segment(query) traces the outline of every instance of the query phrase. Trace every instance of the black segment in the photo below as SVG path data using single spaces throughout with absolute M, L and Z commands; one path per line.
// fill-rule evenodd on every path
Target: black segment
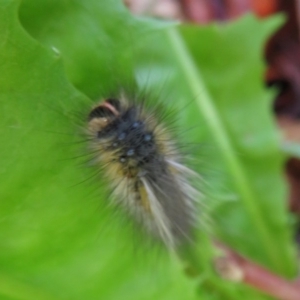
M 137 166 L 141 167 L 152 164 L 157 161 L 158 155 L 158 151 L 153 133 L 146 128 L 146 124 L 142 121 L 140 119 L 139 109 L 135 107 L 131 107 L 122 112 L 110 121 L 106 127 L 99 131 L 97 136 L 99 139 L 104 138 L 110 138 L 110 149 L 117 152 L 119 156 L 119 161 L 126 164 L 135 161 Z M 105 107 L 100 106 L 92 111 L 91 117 L 104 117 L 108 114 L 112 115 L 111 111 Z M 120 104 L 118 100 L 114 99 L 108 99 L 107 101 L 116 108 Z

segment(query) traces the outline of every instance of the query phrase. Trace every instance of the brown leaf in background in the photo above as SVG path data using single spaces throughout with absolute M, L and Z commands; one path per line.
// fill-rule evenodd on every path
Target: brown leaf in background
M 275 12 L 277 8 L 277 0 L 179 0 L 183 11 L 187 20 L 191 22 L 203 24 L 208 23 L 215 20 L 222 21 L 234 19 L 248 12 L 254 12 L 257 16 L 262 17 L 267 16 Z
M 275 33 L 268 43 L 266 49 L 266 58 L 269 67 L 266 77 L 267 84 L 271 86 L 275 86 L 279 89 L 279 93 L 275 100 L 274 106 L 276 114 L 284 114 L 294 118 L 300 117 L 300 47 L 299 32 L 298 17 L 296 11 L 296 1 L 282 1 L 278 1 L 278 11 L 285 13 L 287 20 L 285 24 Z
M 179 0 L 180 3 L 185 16 L 188 21 L 201 24 L 205 24 L 210 22 L 214 20 L 223 21 L 234 18 L 250 10 L 250 5 L 249 0 L 195 0 Z

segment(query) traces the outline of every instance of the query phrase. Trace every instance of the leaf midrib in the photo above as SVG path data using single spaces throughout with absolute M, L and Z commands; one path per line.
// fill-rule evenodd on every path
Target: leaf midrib
M 206 88 L 200 72 L 196 67 L 196 65 L 182 37 L 176 28 L 172 28 L 166 31 L 166 35 L 170 41 L 177 59 L 189 86 L 195 95 L 201 95 L 201 97 L 197 97 L 197 103 L 200 112 L 203 116 L 208 126 L 224 160 L 242 200 L 245 207 L 259 236 L 261 245 L 265 251 L 270 262 L 276 271 L 283 273 L 287 268 L 283 265 L 287 261 L 282 258 L 282 254 L 279 249 L 278 245 L 274 245 L 271 232 L 265 221 L 262 210 L 260 210 L 255 197 L 255 193 L 251 187 L 245 171 L 241 163 L 233 150 L 234 148 L 226 131 L 221 119 L 209 93 Z

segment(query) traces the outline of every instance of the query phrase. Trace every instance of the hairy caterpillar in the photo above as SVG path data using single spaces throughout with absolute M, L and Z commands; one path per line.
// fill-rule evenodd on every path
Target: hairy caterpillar
M 115 203 L 120 204 L 135 218 L 138 223 L 143 225 L 146 230 L 162 240 L 170 248 L 174 248 L 185 241 L 192 240 L 192 232 L 196 207 L 195 203 L 200 193 L 190 183 L 199 176 L 184 164 L 184 154 L 179 150 L 178 146 L 171 136 L 170 132 L 158 117 L 161 113 L 158 108 L 148 108 L 145 100 L 139 101 L 122 94 L 118 97 L 104 99 L 89 112 L 87 123 L 86 132 L 89 137 L 89 146 L 95 155 L 94 164 L 99 168 L 103 169 L 104 176 L 108 178 L 112 192 L 112 198 Z

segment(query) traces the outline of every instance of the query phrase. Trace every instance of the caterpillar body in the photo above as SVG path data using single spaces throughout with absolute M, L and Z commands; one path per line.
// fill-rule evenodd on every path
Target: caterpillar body
M 163 241 L 168 247 L 173 249 L 183 242 L 192 240 L 192 235 L 195 218 L 196 202 L 201 194 L 193 186 L 191 182 L 196 179 L 198 175 L 184 164 L 184 154 L 180 152 L 176 142 L 172 139 L 170 131 L 156 116 L 159 115 L 158 108 L 151 109 L 147 108 L 144 101 L 129 100 L 127 96 L 122 95 L 118 97 L 104 99 L 89 112 L 87 123 L 87 133 L 89 137 L 91 150 L 96 153 L 94 163 L 98 167 L 102 168 L 105 177 L 109 179 L 113 202 L 123 207 L 150 233 Z

